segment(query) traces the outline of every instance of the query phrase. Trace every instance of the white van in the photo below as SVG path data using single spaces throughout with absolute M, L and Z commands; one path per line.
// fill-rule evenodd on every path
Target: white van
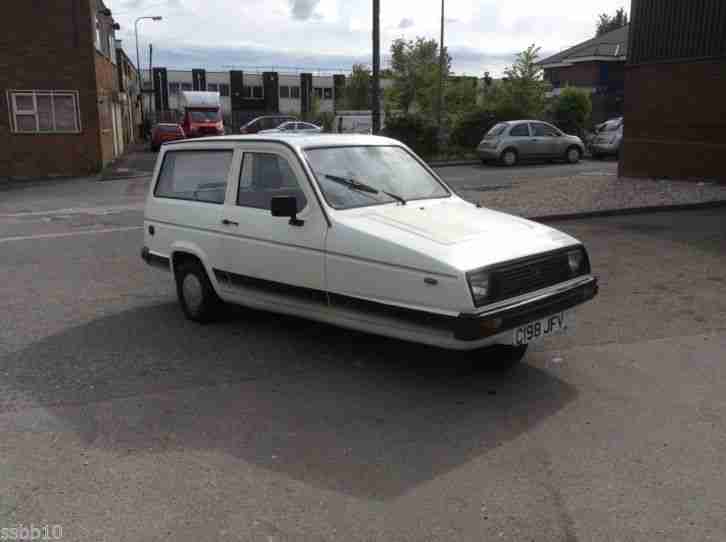
M 339 111 L 334 118 L 333 129 L 333 133 L 364 134 L 371 134 L 373 126 L 372 115 L 372 111 Z M 381 130 L 385 125 L 385 115 L 381 110 Z
M 479 207 L 458 197 L 417 155 L 396 140 L 373 136 L 271 134 L 209 138 L 166 143 L 161 149 L 145 208 L 143 260 L 171 272 L 182 309 L 189 319 L 200 322 L 210 321 L 221 303 L 228 302 L 308 318 L 348 328 L 457 350 L 485 349 L 497 363 L 511 364 L 522 359 L 529 343 L 564 331 L 572 320 L 572 308 L 596 296 L 597 287 L 584 246 L 571 236 L 540 224 Z

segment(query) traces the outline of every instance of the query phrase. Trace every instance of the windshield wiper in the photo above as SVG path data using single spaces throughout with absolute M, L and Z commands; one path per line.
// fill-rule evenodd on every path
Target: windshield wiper
M 379 190 L 369 185 L 360 182 L 355 180 L 328 174 L 324 174 L 325 178 L 329 179 L 344 185 L 348 187 L 356 190 L 373 194 L 378 194 Z
M 406 203 L 405 199 L 400 196 L 384 190 L 379 190 L 369 185 L 356 180 L 328 174 L 325 174 L 324 177 L 330 180 L 337 182 L 355 190 L 373 194 L 377 194 L 381 192 L 398 201 L 405 206 Z

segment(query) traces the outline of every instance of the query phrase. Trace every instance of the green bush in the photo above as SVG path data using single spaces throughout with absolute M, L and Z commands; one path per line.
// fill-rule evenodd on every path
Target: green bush
M 465 114 L 455 123 L 450 136 L 450 143 L 455 146 L 471 149 L 477 146 L 486 132 L 497 122 L 496 116 L 490 111 L 480 109 L 476 109 Z
M 411 148 L 419 155 L 427 158 L 435 155 L 437 151 L 437 128 L 434 123 L 419 115 L 411 114 L 401 114 L 386 118 L 386 126 L 384 131 L 384 135 L 399 140 Z
M 592 104 L 590 93 L 584 90 L 571 87 L 565 87 L 553 104 L 553 114 L 554 120 L 558 127 L 567 133 L 582 135 L 583 132 L 589 120 L 592 110 Z

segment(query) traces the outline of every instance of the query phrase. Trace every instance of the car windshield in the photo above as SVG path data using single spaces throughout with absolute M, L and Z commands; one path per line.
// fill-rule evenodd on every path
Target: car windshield
M 305 154 L 327 202 L 336 209 L 346 209 L 395 202 L 404 203 L 409 200 L 449 197 L 450 192 L 412 156 L 402 148 L 394 146 L 350 146 L 306 149 Z
M 621 122 L 617 121 L 610 121 L 605 123 L 601 130 L 601 132 L 615 132 L 620 128 L 621 124 Z
M 492 138 L 496 137 L 500 135 L 504 132 L 507 127 L 507 123 L 499 123 L 493 127 L 486 133 L 485 138 Z
M 206 111 L 190 111 L 191 120 L 194 122 L 216 122 L 220 120 L 219 112 L 216 110 L 210 110 Z

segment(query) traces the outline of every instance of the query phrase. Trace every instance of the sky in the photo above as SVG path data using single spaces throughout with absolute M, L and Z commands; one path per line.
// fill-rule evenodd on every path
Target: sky
M 130 57 L 135 61 L 134 19 L 144 16 L 163 16 L 163 21 L 142 20 L 139 24 L 139 41 L 144 65 L 148 65 L 148 43 L 154 43 L 153 64 L 167 68 L 220 70 L 261 68 L 281 71 L 290 68 L 313 70 L 349 71 L 354 63 L 371 64 L 372 0 L 104 0 L 122 29 L 116 33 Z M 482 76 L 487 70 L 496 77 L 511 63 L 515 54 L 533 44 L 540 46 L 542 58 L 594 36 L 598 13 L 613 13 L 621 6 L 629 10 L 629 0 L 445 0 L 445 42 L 451 56 L 453 73 Z M 397 38 L 415 39 L 418 35 L 439 40 L 441 4 L 439 0 L 381 0 L 381 44 L 382 66 L 386 66 L 391 42 Z

